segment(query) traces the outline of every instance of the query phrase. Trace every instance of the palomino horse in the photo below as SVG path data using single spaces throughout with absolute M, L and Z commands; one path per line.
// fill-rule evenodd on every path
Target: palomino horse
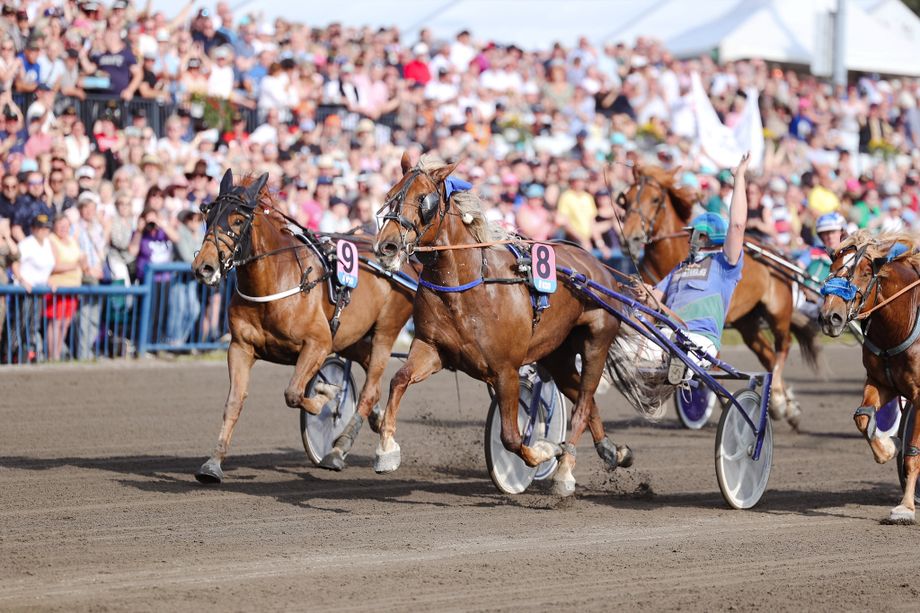
M 360 265 L 357 287 L 352 290 L 351 305 L 341 310 L 339 327 L 333 336 L 330 324 L 336 307 L 330 302 L 326 268 L 319 255 L 294 233 L 302 233 L 275 206 L 274 197 L 264 188 L 268 174 L 254 180 L 247 178 L 235 186 L 229 169 L 223 178 L 218 198 L 206 208 L 207 230 L 201 249 L 191 266 L 200 282 L 213 286 L 232 268 L 237 268 L 237 290 L 229 306 L 231 340 L 228 351 L 230 385 L 217 446 L 211 458 L 199 470 L 195 477 L 203 483 L 220 483 L 224 475 L 221 468 L 246 397 L 251 370 L 255 359 L 296 366 L 284 396 L 287 405 L 316 415 L 330 398 L 329 390 L 319 389 L 315 397 L 305 397 L 305 388 L 332 351 L 360 363 L 368 374 L 359 398 L 356 414 L 321 465 L 340 470 L 356 434 L 379 398 L 379 382 L 389 358 L 394 341 L 411 314 L 413 293 Z M 405 267 L 404 273 L 418 277 L 411 268 Z
M 387 194 L 385 221 L 378 235 L 376 250 L 381 263 L 392 271 L 414 252 L 424 264 L 414 305 L 415 336 L 406 362 L 391 380 L 390 394 L 381 426 L 375 469 L 381 473 L 398 469 L 401 450 L 394 437 L 399 406 L 407 387 L 423 380 L 444 367 L 456 368 L 492 386 L 500 406 L 502 443 L 507 450 L 518 455 L 530 467 L 557 456 L 560 464 L 553 478 L 556 492 L 564 496 L 574 493 L 575 445 L 586 427 L 590 428 L 597 452 L 610 467 L 631 465 L 633 453 L 625 446 L 615 446 L 607 439 L 594 399 L 612 339 L 618 334 L 619 321 L 589 300 L 581 299 L 562 279 L 541 316 L 537 317 L 530 292 L 517 265 L 517 258 L 505 246 L 481 245 L 497 238 L 480 207 L 478 198 L 470 192 L 448 192 L 451 183 L 446 181 L 457 164 L 448 165 L 426 154 L 413 168 L 406 153 L 402 158 L 403 177 Z M 569 439 L 561 447 L 544 440 L 524 446 L 518 424 L 519 366 L 538 361 L 550 372 L 558 387 L 574 404 Z M 580 249 L 565 245 L 555 246 L 557 261 L 608 287 L 618 287 L 614 279 L 595 258 Z M 576 366 L 576 357 L 582 355 L 581 373 Z
M 789 280 L 749 255 L 745 259 L 742 277 L 733 295 L 725 321 L 740 332 L 746 345 L 755 353 L 764 367 L 773 372 L 773 388 L 771 394 L 771 417 L 778 418 L 784 416 L 792 427 L 797 429 L 801 414 L 800 406 L 781 378 L 793 335 L 799 341 L 802 353 L 808 363 L 815 367 L 818 349 L 815 330 L 805 323 L 799 324 L 793 316 L 793 294 Z M 636 253 L 644 247 L 644 254 L 638 265 L 644 282 L 657 283 L 689 255 L 688 233 L 683 229 L 690 223 L 696 195 L 691 188 L 677 186 L 675 175 L 660 168 L 635 166 L 633 170 L 635 182 L 618 199 L 626 210 L 622 232 L 629 253 Z M 761 327 L 762 320 L 767 323 L 773 335 L 772 343 Z
M 896 456 L 901 442 L 876 430 L 876 410 L 899 395 L 911 400 L 914 413 L 914 426 L 909 442 L 905 441 L 903 474 L 906 478 L 902 503 L 891 510 L 890 519 L 894 521 L 913 521 L 915 516 L 915 489 L 920 470 L 920 424 L 916 412 L 920 402 L 920 322 L 920 257 L 915 237 L 907 234 L 886 234 L 875 237 L 866 231 L 860 231 L 843 242 L 835 253 L 830 276 L 821 292 L 826 296 L 819 317 L 825 334 L 838 337 L 850 321 L 859 320 L 865 335 L 862 354 L 867 375 L 861 405 L 854 414 L 855 426 L 865 435 L 877 463 L 885 463 Z

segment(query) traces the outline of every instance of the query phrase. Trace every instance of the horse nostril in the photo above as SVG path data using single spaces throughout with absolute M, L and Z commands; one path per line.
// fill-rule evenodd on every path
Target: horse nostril
M 385 241 L 378 244 L 377 250 L 377 254 L 381 256 L 391 257 L 396 255 L 398 251 L 398 245 L 393 241 Z
M 214 267 L 208 264 L 203 264 L 196 270 L 197 276 L 201 279 L 208 279 L 212 278 L 216 271 Z
M 838 313 L 832 313 L 830 316 L 830 321 L 833 325 L 838 326 L 843 324 L 843 317 Z

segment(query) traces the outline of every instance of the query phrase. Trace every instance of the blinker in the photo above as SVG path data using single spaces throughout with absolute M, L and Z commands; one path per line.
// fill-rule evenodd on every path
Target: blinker
M 426 224 L 430 223 L 437 209 L 440 200 L 438 192 L 431 192 L 423 198 L 419 206 L 419 213 L 422 223 Z

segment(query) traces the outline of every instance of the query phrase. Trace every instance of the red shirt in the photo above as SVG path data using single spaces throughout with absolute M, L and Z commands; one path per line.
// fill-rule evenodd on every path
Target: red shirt
M 403 75 L 405 79 L 414 81 L 424 85 L 428 83 L 431 79 L 431 73 L 426 63 L 415 58 L 404 66 L 404 73 Z

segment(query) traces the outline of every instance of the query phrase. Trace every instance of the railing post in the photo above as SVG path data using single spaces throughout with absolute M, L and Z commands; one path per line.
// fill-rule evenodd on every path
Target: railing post
M 148 263 L 144 282 L 143 286 L 146 291 L 140 296 L 142 301 L 141 307 L 140 328 L 138 331 L 138 340 L 137 357 L 143 357 L 150 339 L 150 316 L 153 293 L 154 279 L 155 274 L 150 269 L 150 264 Z

